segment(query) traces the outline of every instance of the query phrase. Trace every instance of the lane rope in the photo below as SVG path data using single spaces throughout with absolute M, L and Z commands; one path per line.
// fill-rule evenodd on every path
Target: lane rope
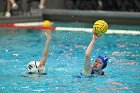
M 8 24 L 0 24 L 0 28 L 16 28 L 14 29 L 19 28 L 23 28 L 27 29 L 25 28 L 30 29 L 44 29 L 45 30 L 46 29 L 58 31 L 79 31 L 91 33 L 92 32 L 92 28 L 87 28 L 73 27 L 52 27 L 50 28 L 42 27 L 42 22 L 32 22 L 28 23 L 22 23 Z M 116 30 L 110 29 L 105 33 L 108 34 L 116 34 L 131 35 L 140 35 L 140 31 L 132 30 Z

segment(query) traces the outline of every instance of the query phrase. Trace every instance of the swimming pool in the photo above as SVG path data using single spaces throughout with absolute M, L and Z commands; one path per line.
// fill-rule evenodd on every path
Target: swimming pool
M 102 76 L 90 78 L 88 77 L 78 78 L 82 69 L 84 60 L 84 54 L 87 47 L 92 37 L 91 33 L 84 32 L 58 31 L 54 31 L 50 34 L 52 34 L 52 39 L 50 45 L 50 51 L 48 60 L 46 65 L 48 69 L 48 75 L 37 78 L 31 78 L 23 77 L 22 74 L 24 71 L 27 63 L 33 60 L 39 60 L 41 57 L 45 42 L 46 38 L 43 32 L 35 30 L 15 29 L 10 30 L 8 29 L 0 29 L 0 68 L 1 66 L 0 73 L 0 92 L 3 93 L 33 93 L 31 92 L 38 93 L 69 93 L 119 93 L 138 93 L 140 90 L 140 66 L 139 62 L 140 58 L 140 39 L 139 35 L 114 35 L 108 34 L 104 35 L 98 39 L 95 45 L 94 50 L 92 54 L 94 60 L 97 56 L 101 54 L 105 54 L 109 57 L 109 61 L 108 66 L 105 71 L 109 76 Z M 112 28 L 114 27 L 116 26 L 112 26 Z

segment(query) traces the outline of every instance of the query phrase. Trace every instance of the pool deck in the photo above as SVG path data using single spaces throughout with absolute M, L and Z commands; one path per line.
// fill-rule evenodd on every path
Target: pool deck
M 105 11 L 94 11 L 72 10 L 56 9 L 46 9 L 41 11 L 40 10 L 36 10 L 32 11 L 32 15 L 28 16 L 22 16 L 24 15 L 17 16 L 13 16 L 9 18 L 4 17 L 0 17 L 0 24 L 11 23 L 15 23 L 32 22 L 36 22 L 40 21 L 39 22 L 46 19 L 56 22 L 56 21 L 65 22 L 79 22 L 94 23 L 92 22 L 98 19 L 103 19 L 107 21 L 108 23 L 115 24 L 133 25 L 140 25 L 140 13 L 138 12 L 121 12 Z

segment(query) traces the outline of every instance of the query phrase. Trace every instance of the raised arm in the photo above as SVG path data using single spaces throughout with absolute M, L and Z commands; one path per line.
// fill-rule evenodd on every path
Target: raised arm
M 84 67 L 84 70 L 87 71 L 89 70 L 91 62 L 91 57 L 90 59 L 91 52 L 94 46 L 94 44 L 96 40 L 99 36 L 95 33 L 93 31 L 93 36 L 91 41 L 85 53 Z
M 49 48 L 50 38 L 51 40 L 50 30 L 46 31 L 48 32 L 45 32 L 47 38 L 45 46 L 44 51 L 42 55 L 42 58 L 41 58 L 39 67 L 45 66 L 46 61 L 48 57 Z

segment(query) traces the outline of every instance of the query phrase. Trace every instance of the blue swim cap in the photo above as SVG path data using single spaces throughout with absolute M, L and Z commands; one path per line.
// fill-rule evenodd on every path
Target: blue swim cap
M 104 69 L 107 65 L 108 57 L 104 56 L 98 56 L 97 58 L 101 59 L 103 63 L 103 65 L 102 69 Z

